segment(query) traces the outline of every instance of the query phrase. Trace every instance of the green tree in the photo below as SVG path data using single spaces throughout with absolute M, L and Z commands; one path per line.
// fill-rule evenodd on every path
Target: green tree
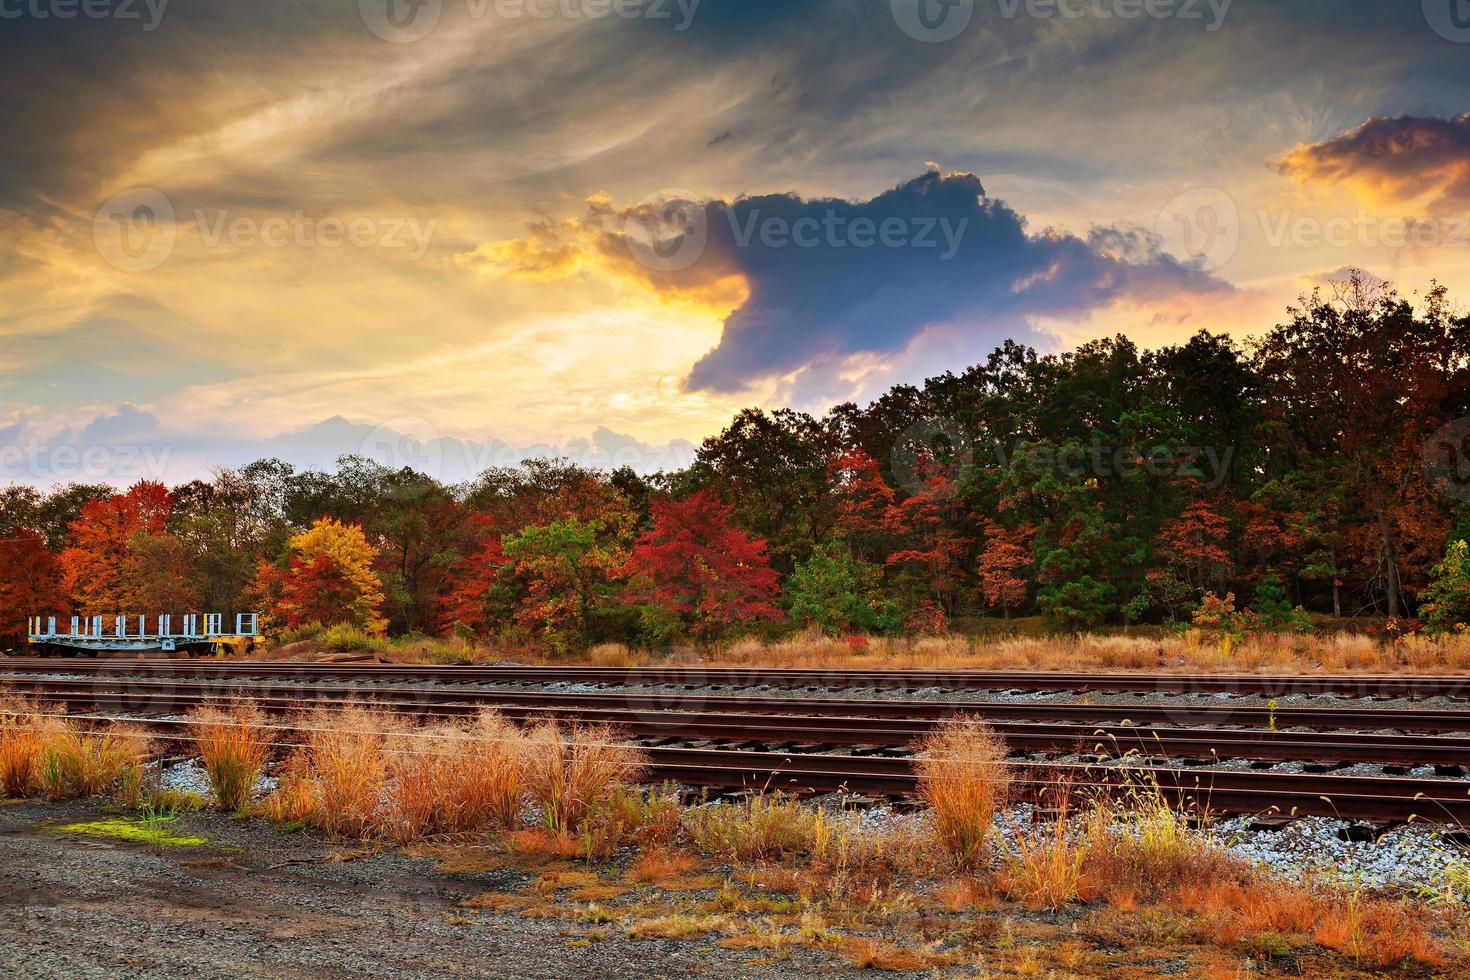
M 807 561 L 797 566 L 787 583 L 786 592 L 788 613 L 793 622 L 802 626 L 814 626 L 826 633 L 835 635 L 856 630 L 871 631 L 876 624 L 878 610 L 875 606 L 882 577 L 881 569 L 855 557 L 844 541 L 834 541 L 817 547 Z
M 1421 594 L 1420 612 L 1430 633 L 1463 632 L 1470 621 L 1470 545 L 1463 539 L 1449 542 L 1444 560 L 1432 569 L 1430 585 Z
M 528 527 L 515 534 L 505 536 L 502 542 L 503 555 L 511 564 L 511 574 L 523 590 L 515 618 L 518 623 L 547 638 L 559 650 L 577 644 L 586 649 L 594 642 L 597 620 L 617 606 L 619 585 L 624 577 L 629 554 L 625 541 L 610 533 L 602 521 L 571 517 L 545 525 Z

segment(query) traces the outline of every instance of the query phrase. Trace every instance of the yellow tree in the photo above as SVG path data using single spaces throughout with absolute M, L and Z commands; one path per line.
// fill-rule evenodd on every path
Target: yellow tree
M 380 635 L 387 629 L 387 621 L 380 612 L 385 598 L 382 583 L 373 566 L 379 552 L 367 540 L 360 527 L 323 516 L 311 528 L 290 538 L 281 564 L 260 566 L 255 591 L 269 603 L 273 616 L 291 628 L 313 622 L 324 626 L 349 624 Z

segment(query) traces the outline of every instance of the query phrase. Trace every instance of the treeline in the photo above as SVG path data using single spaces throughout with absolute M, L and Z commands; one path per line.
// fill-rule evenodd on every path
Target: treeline
M 65 486 L 46 494 L 14 485 L 0 494 L 0 618 L 13 641 L 28 614 L 262 610 L 280 626 L 350 622 L 374 631 L 506 635 L 570 648 L 610 639 L 657 645 L 685 636 L 709 641 L 736 630 L 813 624 L 832 632 L 939 630 L 954 616 L 1043 614 L 1066 628 L 1218 616 L 1229 593 L 1279 619 L 1294 611 L 1427 618 L 1452 627 L 1458 612 L 1453 542 L 1468 536 L 1470 418 L 1470 318 L 1453 311 L 1442 287 L 1415 304 L 1355 281 L 1337 297 L 1309 296 L 1263 337 L 1243 344 L 1203 331 L 1184 344 L 1146 352 L 1120 336 L 1053 357 L 1008 342 L 982 364 L 914 386 L 897 386 L 867 408 L 845 403 L 821 418 L 792 411 L 746 410 L 702 446 L 690 469 L 648 477 L 545 461 L 490 471 L 461 487 L 348 456 L 334 473 L 302 472 L 272 459 L 170 489 L 146 482 L 120 494 L 99 486 Z

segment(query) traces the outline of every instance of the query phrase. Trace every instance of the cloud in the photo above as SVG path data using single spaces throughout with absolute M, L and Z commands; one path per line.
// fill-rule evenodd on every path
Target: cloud
M 1355 129 L 1321 142 L 1297 146 L 1277 161 L 1279 171 L 1303 183 L 1346 186 L 1371 203 L 1402 204 L 1423 200 L 1433 213 L 1460 208 L 1470 202 L 1470 113 L 1451 118 L 1411 116 L 1373 117 Z
M 1024 218 L 1000 201 L 989 199 L 976 175 L 934 170 L 865 201 L 778 194 L 705 202 L 659 198 L 617 210 L 604 197 L 592 200 L 586 217 L 553 226 L 539 224 L 528 238 L 477 250 L 480 258 L 505 274 L 534 278 L 584 263 L 642 282 L 655 291 L 685 296 L 729 297 L 731 282 L 740 282 L 744 296 L 725 319 L 720 343 L 695 364 L 687 379 L 690 389 L 727 393 L 823 364 L 832 373 L 851 369 L 853 356 L 901 354 L 928 328 L 948 325 L 971 348 L 998 344 L 1005 339 L 1037 340 L 1030 317 L 1082 317 L 1111 303 L 1230 291 L 1229 284 L 1162 254 L 1157 237 L 1134 227 L 1095 228 L 1085 240 L 1055 229 L 1029 234 Z

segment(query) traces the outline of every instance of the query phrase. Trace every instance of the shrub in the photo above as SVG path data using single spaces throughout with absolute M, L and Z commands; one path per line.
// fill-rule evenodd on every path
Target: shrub
M 980 720 L 963 715 L 944 723 L 920 743 L 921 755 L 917 761 L 920 797 L 930 806 L 938 838 L 953 859 L 962 866 L 976 866 L 984 855 L 995 812 L 1005 802 L 1011 778 L 1004 741 Z
M 202 707 L 191 713 L 189 729 L 209 777 L 216 805 L 222 810 L 236 812 L 243 811 L 269 757 L 269 736 L 263 728 L 263 717 L 257 706 L 241 704 L 228 709 L 211 705 Z
M 685 827 L 696 846 L 704 852 L 741 863 L 812 856 L 818 851 L 826 834 L 825 817 L 820 811 L 802 805 L 793 797 L 777 792 L 755 794 L 736 801 L 715 803 L 692 808 L 685 814 Z

